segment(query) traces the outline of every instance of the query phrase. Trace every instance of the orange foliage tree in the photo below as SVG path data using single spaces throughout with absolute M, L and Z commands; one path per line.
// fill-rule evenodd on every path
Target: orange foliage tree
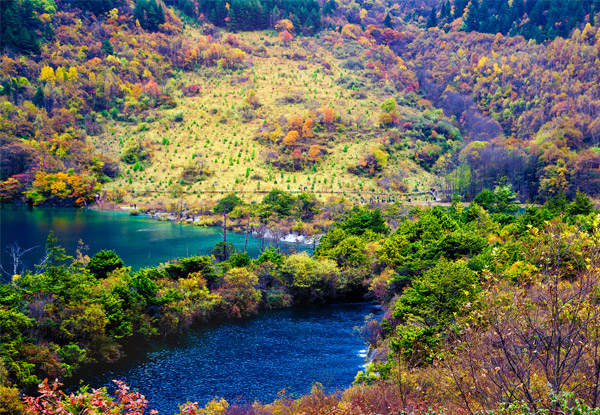
M 294 130 L 300 132 L 302 128 L 303 122 L 302 117 L 299 116 L 295 116 L 290 119 L 288 127 L 289 130 Z
M 335 118 L 335 113 L 333 109 L 331 108 L 324 108 L 322 109 L 323 123 L 326 124 L 330 124 L 334 122 Z
M 284 138 L 283 140 L 283 144 L 287 146 L 292 146 L 296 145 L 299 137 L 299 133 L 298 132 L 294 130 L 290 130 Z
M 316 162 L 322 160 L 319 156 L 321 150 L 320 146 L 316 145 L 312 145 L 309 149 L 308 154 L 308 159 L 311 161 Z
M 287 46 L 291 43 L 292 39 L 292 35 L 286 30 L 282 32 L 278 35 L 278 37 L 283 45 Z
M 310 138 L 314 137 L 314 133 L 313 130 L 314 126 L 314 122 L 311 118 L 307 118 L 304 122 L 304 124 L 302 128 L 302 136 L 306 138 Z

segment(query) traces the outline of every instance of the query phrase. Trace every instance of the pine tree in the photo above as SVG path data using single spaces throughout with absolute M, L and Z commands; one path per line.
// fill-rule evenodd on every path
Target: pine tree
M 109 39 L 105 39 L 102 41 L 101 50 L 107 55 L 113 55 L 114 53 L 113 45 L 112 44 Z
M 453 12 L 453 18 L 456 19 L 462 17 L 469 1 L 467 0 L 456 0 Z
M 383 22 L 384 26 L 389 28 L 393 29 L 393 25 L 390 14 L 388 13 L 385 18 Z
M 231 6 L 229 10 L 227 17 L 227 23 L 226 25 L 229 31 L 235 32 L 238 30 L 239 26 L 239 20 L 234 6 Z
M 301 26 L 301 23 L 297 14 L 295 14 L 292 20 L 293 25 L 295 29 L 295 30 L 299 30 Z
M 437 21 L 437 16 L 435 7 L 434 6 L 431 10 L 430 14 L 426 27 L 428 28 L 437 27 L 438 22 Z
M 311 12 L 311 16 L 310 17 L 312 21 L 314 24 L 313 26 L 315 31 L 317 31 L 321 29 L 322 25 L 322 21 L 319 8 L 313 8 Z
M 35 30 L 39 28 L 39 23 L 34 5 L 30 0 L 21 1 L 18 5 L 15 0 L 0 0 L 2 7 L 0 7 L 0 49 L 4 49 L 11 48 L 23 53 L 39 53 L 40 47 Z
M 39 108 L 43 108 L 44 106 L 45 94 L 40 84 L 37 89 L 32 101 L 34 105 L 35 105 Z
M 159 26 L 165 22 L 164 10 L 162 8 L 155 0 L 137 0 L 134 9 L 134 19 L 138 21 L 143 29 L 148 31 L 155 32 L 159 30 Z
M 151 31 L 159 31 L 159 25 L 164 24 L 165 22 L 164 10 L 162 8 L 155 0 L 149 0 L 148 2 L 149 6 L 148 11 L 148 21 L 149 27 Z
M 465 19 L 464 23 L 467 31 L 475 31 L 479 30 L 479 22 L 478 9 L 478 5 L 476 0 L 472 0 L 467 7 Z
M 445 21 L 447 21 L 451 16 L 451 6 L 449 2 L 450 1 L 443 2 L 440 14 L 440 20 Z
M 333 12 L 337 9 L 337 5 L 335 1 L 336 0 L 330 0 L 326 2 L 323 8 L 323 13 L 324 15 L 328 15 L 333 14 Z
M 493 33 L 493 28 L 490 27 L 490 12 L 486 1 L 484 0 L 481 3 L 478 13 L 479 17 L 479 32 Z
M 511 19 L 513 23 L 515 23 L 522 18 L 525 11 L 525 5 L 523 0 L 513 0 L 511 11 Z
M 312 20 L 310 15 L 309 15 L 306 20 L 303 26 L 303 27 L 308 29 L 312 32 L 314 32 L 314 24 Z
M 134 20 L 138 21 L 142 27 L 146 19 L 145 18 L 146 4 L 147 4 L 146 0 L 137 0 L 135 4 L 133 16 L 134 16 Z
M 499 17 L 498 28 L 497 26 L 496 31 L 500 32 L 505 35 L 507 34 L 511 27 L 509 8 L 507 0 L 502 0 L 497 14 Z

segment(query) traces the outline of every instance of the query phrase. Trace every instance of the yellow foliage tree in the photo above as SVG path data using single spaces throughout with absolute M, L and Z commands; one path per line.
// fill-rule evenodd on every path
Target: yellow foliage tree
M 55 72 L 56 78 L 57 81 L 60 82 L 68 81 L 68 75 L 66 71 L 61 67 L 59 66 L 56 70 Z
M 119 12 L 117 8 L 113 8 L 108 12 L 106 14 L 109 19 L 117 20 L 119 16 Z
M 479 59 L 477 66 L 478 68 L 482 68 L 486 66 L 488 60 L 487 57 L 483 56 Z
M 56 81 L 56 77 L 55 72 L 53 68 L 47 65 L 44 65 L 41 70 L 41 73 L 39 79 L 42 81 L 53 83 Z
M 269 135 L 269 139 L 274 143 L 276 143 L 283 137 L 283 133 L 279 124 L 277 124 L 275 130 Z
M 275 28 L 276 30 L 282 32 L 284 31 L 293 32 L 294 28 L 294 26 L 292 22 L 288 19 L 284 19 L 280 20 L 276 23 Z
M 371 154 L 375 157 L 378 162 L 380 166 L 384 167 L 388 164 L 387 163 L 389 155 L 388 153 L 378 148 L 375 148 L 371 149 Z
M 78 78 L 78 72 L 76 68 L 74 67 L 69 68 L 69 69 L 67 77 L 69 81 L 76 81 Z
M 353 39 L 357 39 L 358 36 L 362 35 L 362 31 L 360 27 L 360 26 L 353 24 L 346 24 L 342 29 L 341 33 L 343 37 Z

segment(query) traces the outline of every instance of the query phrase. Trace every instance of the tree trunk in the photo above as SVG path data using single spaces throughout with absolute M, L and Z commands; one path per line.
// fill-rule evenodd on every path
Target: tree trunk
M 228 260 L 227 253 L 226 233 L 227 231 L 227 213 L 226 209 L 224 209 L 224 213 L 223 232 L 223 243 L 224 241 L 223 248 L 223 256 L 224 260 Z
M 245 237 L 244 249 L 244 253 L 246 253 L 247 249 L 248 236 L 250 223 L 250 215 L 249 213 L 248 218 L 246 230 Z

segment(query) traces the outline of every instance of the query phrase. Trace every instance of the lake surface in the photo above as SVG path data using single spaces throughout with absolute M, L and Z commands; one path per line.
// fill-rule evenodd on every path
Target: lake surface
M 126 265 L 138 269 L 144 267 L 155 266 L 174 258 L 199 254 L 210 254 L 214 245 L 222 240 L 221 227 L 198 227 L 154 220 L 144 216 L 131 216 L 126 212 L 109 212 L 69 209 L 20 209 L 8 206 L 0 209 L 0 237 L 1 263 L 5 269 L 12 269 L 12 261 L 4 249 L 14 241 L 23 249 L 37 247 L 22 257 L 30 269 L 43 256 L 45 243 L 50 230 L 54 231 L 59 243 L 66 249 L 68 255 L 74 255 L 79 238 L 90 248 L 86 253 L 90 256 L 103 249 L 112 249 L 122 258 Z M 260 253 L 261 239 L 248 237 L 248 252 L 251 257 L 257 257 Z M 228 232 L 227 241 L 233 243 L 237 249 L 243 250 L 245 235 Z
M 80 379 L 95 388 L 112 384 L 112 379 L 118 379 L 137 389 L 150 400 L 150 408 L 160 410 L 160 415 L 177 413 L 178 405 L 190 400 L 204 404 L 218 395 L 232 402 L 272 401 L 285 388 L 287 395 L 296 396 L 308 393 L 315 382 L 321 382 L 328 392 L 348 387 L 365 362 L 366 346 L 354 328 L 363 325 L 365 316 L 380 313 L 380 309 L 370 304 L 358 304 L 339 304 L 326 307 L 292 309 L 264 312 L 252 318 L 210 324 L 171 339 L 143 347 L 138 346 L 128 352 L 129 356 L 115 364 L 88 368 L 80 374 Z M 114 249 L 127 265 L 135 269 L 159 264 L 173 258 L 195 254 L 208 254 L 221 239 L 220 228 L 203 228 L 157 221 L 144 217 L 133 217 L 125 212 L 108 212 L 56 209 L 17 209 L 11 207 L 0 210 L 2 262 L 4 268 L 11 269 L 12 264 L 4 249 L 14 241 L 23 249 L 37 247 L 23 257 L 30 268 L 42 257 L 48 233 L 52 230 L 69 255 L 73 255 L 79 239 L 89 246 L 89 256 L 102 249 Z M 255 257 L 260 253 L 261 240 L 248 238 L 248 253 Z M 227 239 L 239 249 L 243 249 L 244 235 L 229 233 Z M 71 389 L 79 380 L 72 380 Z
M 113 379 L 124 380 L 131 388 L 136 388 L 150 401 L 149 408 L 159 410 L 159 415 L 178 413 L 178 405 L 190 401 L 204 404 L 217 396 L 226 398 L 230 403 L 259 401 L 271 403 L 284 388 L 288 395 L 297 396 L 308 393 L 315 382 L 320 382 L 328 392 L 344 389 L 351 384 L 357 372 L 363 368 L 367 348 L 355 328 L 363 325 L 365 316 L 372 313 L 379 317 L 382 311 L 371 303 L 339 304 L 324 307 L 281 310 L 261 313 L 256 317 L 207 326 L 190 332 L 171 343 L 162 342 L 135 356 L 121 360 L 113 367 L 96 368 L 81 374 L 82 381 L 94 387 L 110 386 Z

